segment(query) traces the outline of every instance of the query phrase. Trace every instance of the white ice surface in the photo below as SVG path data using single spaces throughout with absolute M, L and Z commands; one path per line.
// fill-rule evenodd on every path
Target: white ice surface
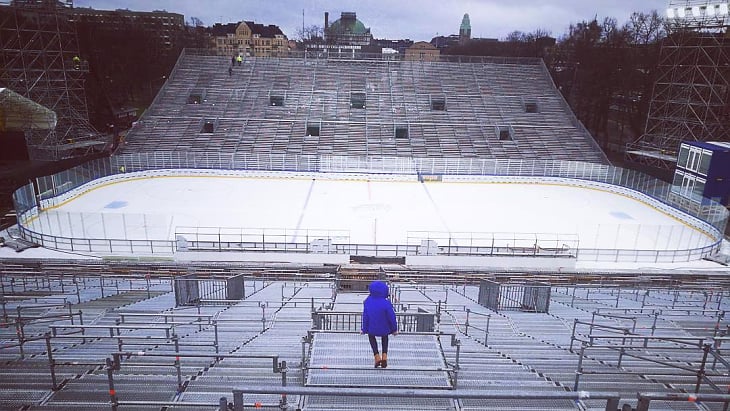
M 299 175 L 280 178 L 253 176 L 177 176 L 151 177 L 119 181 L 98 187 L 51 210 L 44 211 L 33 223 L 33 230 L 52 231 L 57 235 L 103 238 L 173 239 L 176 229 L 199 226 L 256 229 L 289 229 L 289 241 L 303 241 L 303 230 L 342 230 L 349 233 L 349 243 L 392 244 L 417 243 L 418 232 L 428 232 L 435 237 L 450 235 L 463 243 L 466 237 L 481 233 L 543 233 L 578 236 L 582 248 L 670 249 L 695 248 L 710 244 L 710 239 L 671 216 L 643 202 L 607 191 L 556 184 L 472 182 L 444 182 L 392 181 L 359 179 L 341 180 Z M 604 267 L 605 263 L 580 262 L 579 266 L 590 268 Z M 626 262 L 627 269 L 638 265 Z

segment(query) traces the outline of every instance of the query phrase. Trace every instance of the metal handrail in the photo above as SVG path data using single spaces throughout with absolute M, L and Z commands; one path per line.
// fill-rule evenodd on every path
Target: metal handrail
M 718 403 L 724 403 L 723 410 L 727 410 L 730 399 L 730 394 L 707 394 L 697 393 L 693 394 L 681 393 L 638 393 L 638 402 L 635 411 L 648 411 L 650 406 L 650 401 L 680 401 L 694 403 L 703 402 Z
M 619 407 L 620 395 L 616 393 L 594 392 L 556 392 L 516 391 L 488 391 L 466 390 L 403 389 L 366 388 L 322 387 L 249 387 L 238 389 L 233 389 L 233 411 L 244 411 L 244 395 L 277 394 L 283 397 L 277 406 L 286 406 L 286 395 L 359 396 L 385 398 L 391 397 L 420 398 L 471 399 L 485 399 L 536 400 L 606 400 L 605 411 L 616 411 Z
M 182 377 L 181 362 L 181 358 L 207 358 L 211 359 L 216 363 L 223 359 L 271 359 L 272 363 L 272 372 L 276 374 L 281 374 L 282 387 L 287 385 L 287 366 L 286 361 L 279 362 L 279 355 L 257 354 L 252 355 L 238 354 L 211 354 L 179 353 L 178 348 L 177 339 L 175 339 L 175 353 L 165 354 L 157 353 L 135 352 L 115 352 L 111 354 L 113 358 L 106 358 L 106 368 L 109 387 L 110 403 L 113 410 L 117 410 L 119 405 L 132 405 L 131 401 L 121 402 L 118 399 L 114 384 L 113 371 L 120 370 L 122 357 L 130 358 L 136 356 L 172 358 L 173 362 L 172 366 L 176 369 L 178 389 L 178 392 L 182 392 L 184 388 Z M 161 364 L 155 364 L 146 363 L 142 364 L 135 364 L 135 366 L 158 366 Z M 221 408 L 224 402 L 221 398 Z

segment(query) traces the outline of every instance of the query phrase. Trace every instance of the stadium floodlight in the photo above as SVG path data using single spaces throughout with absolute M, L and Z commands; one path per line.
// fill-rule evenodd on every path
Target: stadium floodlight
M 669 7 L 666 11 L 667 15 L 667 18 L 671 19 L 675 18 L 675 16 L 674 9 L 670 8 Z
M 719 4 L 719 15 L 726 16 L 728 15 L 728 3 L 723 3 Z
M 692 9 L 692 15 L 695 17 L 700 17 L 700 7 L 698 6 L 693 6 Z

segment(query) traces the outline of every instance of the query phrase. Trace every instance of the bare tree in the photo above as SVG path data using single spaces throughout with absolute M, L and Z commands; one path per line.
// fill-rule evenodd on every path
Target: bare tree
M 198 18 L 194 16 L 192 16 L 189 21 L 188 24 L 189 26 L 194 27 L 203 27 L 204 25 L 204 23 Z
M 527 34 L 521 31 L 512 31 L 505 37 L 505 41 L 510 42 L 526 42 L 528 41 Z
M 664 19 L 655 10 L 648 14 L 641 12 L 636 12 L 631 15 L 628 22 L 624 25 L 624 29 L 628 35 L 629 40 L 632 45 L 642 45 L 655 44 L 665 37 L 667 32 Z
M 510 42 L 520 42 L 524 43 L 533 42 L 541 38 L 550 37 L 551 33 L 549 30 L 540 28 L 532 32 L 528 33 L 520 31 L 514 31 L 510 33 L 505 37 L 505 41 Z
M 324 42 L 324 30 L 322 26 L 315 25 L 311 25 L 297 30 L 296 35 L 300 42 L 304 44 L 320 44 Z

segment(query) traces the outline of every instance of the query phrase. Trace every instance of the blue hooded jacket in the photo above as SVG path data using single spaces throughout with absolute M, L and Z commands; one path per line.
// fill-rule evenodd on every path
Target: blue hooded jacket
M 383 336 L 391 334 L 397 331 L 398 327 L 394 309 L 391 303 L 388 299 L 388 288 L 387 284 L 381 281 L 374 281 L 369 286 L 370 295 L 363 301 L 362 325 L 361 329 L 363 333 L 370 334 L 377 336 Z

